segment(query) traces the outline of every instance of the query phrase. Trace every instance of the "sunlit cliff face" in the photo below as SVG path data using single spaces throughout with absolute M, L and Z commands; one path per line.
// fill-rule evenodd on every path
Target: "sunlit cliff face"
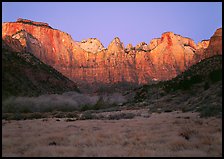
M 162 34 L 161 38 L 153 39 L 149 44 L 141 43 L 134 47 L 130 44 L 125 48 L 123 44 L 118 37 L 112 40 L 108 47 L 109 48 L 104 48 L 100 41 L 96 38 L 92 38 L 79 42 L 73 40 L 69 34 L 52 28 L 46 23 L 41 23 L 29 21 L 24 21 L 20 19 L 16 22 L 2 23 L 2 38 L 5 39 L 9 36 L 20 41 L 22 48 L 16 48 L 22 50 L 22 49 L 32 53 L 45 63 L 50 65 L 72 80 L 80 84 L 92 84 L 96 83 L 107 84 L 111 84 L 119 82 L 130 82 L 138 84 L 144 84 L 156 80 L 165 80 L 173 78 L 203 58 L 212 56 L 215 54 L 222 54 L 222 28 L 218 29 L 211 38 L 210 41 L 202 42 L 196 45 L 192 39 L 183 37 L 172 32 L 167 32 Z M 14 45 L 13 41 L 8 41 L 9 45 Z

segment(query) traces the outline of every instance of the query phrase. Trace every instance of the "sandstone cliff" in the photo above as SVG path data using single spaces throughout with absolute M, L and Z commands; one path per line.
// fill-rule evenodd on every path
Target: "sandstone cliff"
M 221 55 L 222 53 L 222 28 L 218 28 L 220 29 L 217 29 L 213 36 L 210 39 L 210 41 L 208 47 L 205 52 L 205 58 L 212 57 L 210 56 L 217 55 Z
M 196 53 L 196 60 L 199 61 L 203 60 L 203 59 L 211 57 L 215 55 L 222 55 L 222 28 L 218 28 L 220 29 L 217 29 L 210 39 L 211 40 L 204 40 L 198 43 Z
M 97 38 L 92 38 L 78 42 L 73 40 L 69 34 L 52 28 L 47 24 L 37 24 L 32 21 L 27 22 L 23 20 L 20 20 L 16 22 L 2 23 L 2 38 L 5 39 L 9 36 L 20 41 L 21 44 L 26 51 L 34 54 L 34 55 L 45 63 L 50 65 L 66 76 L 80 85 L 84 85 L 89 84 L 97 87 L 103 84 L 114 84 L 120 82 L 128 82 L 132 83 L 143 84 L 154 81 L 171 79 L 187 69 L 202 58 L 210 56 L 213 54 L 222 54 L 221 37 L 221 29 L 218 29 L 209 42 L 203 42 L 197 45 L 196 45 L 192 39 L 183 37 L 172 32 L 167 32 L 162 34 L 161 38 L 154 39 L 148 44 L 143 42 L 134 47 L 130 43 L 125 49 L 124 45 L 118 37 L 114 38 L 106 49 Z
M 96 38 L 90 38 L 86 40 L 82 40 L 82 41 L 78 43 L 80 47 L 86 51 L 94 53 L 96 53 L 104 49 L 105 49 L 101 42 Z

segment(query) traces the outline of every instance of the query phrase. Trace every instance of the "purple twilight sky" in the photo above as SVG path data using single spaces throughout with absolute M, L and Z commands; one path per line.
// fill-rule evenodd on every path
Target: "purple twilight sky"
M 170 31 L 183 36 L 192 38 L 197 43 L 204 39 L 208 39 L 212 36 L 216 29 L 222 27 L 222 2 L 143 2 L 65 2 L 2 2 L 2 22 L 11 22 L 15 21 L 19 18 L 23 18 L 47 23 L 54 28 L 66 32 L 72 36 L 73 40 L 78 41 L 89 38 L 98 38 L 106 48 L 115 37 L 119 37 L 126 47 L 129 42 L 134 46 L 139 43 L 144 41 L 144 42 L 149 43 L 154 38 L 159 38 L 163 32 Z

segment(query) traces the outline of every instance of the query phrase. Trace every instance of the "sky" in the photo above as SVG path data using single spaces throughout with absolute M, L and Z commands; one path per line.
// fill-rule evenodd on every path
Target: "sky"
M 163 32 L 170 31 L 192 39 L 197 43 L 205 39 L 209 39 L 214 33 L 216 29 L 222 27 L 222 2 L 2 2 L 2 22 L 13 22 L 20 18 L 29 19 L 34 21 L 45 22 L 54 28 L 70 34 L 75 41 L 80 41 L 89 38 L 96 38 L 100 40 L 104 47 L 108 47 L 109 43 L 116 37 L 119 37 L 125 46 L 130 43 L 134 46 L 141 42 L 146 42 L 147 44 L 154 38 L 160 38 Z

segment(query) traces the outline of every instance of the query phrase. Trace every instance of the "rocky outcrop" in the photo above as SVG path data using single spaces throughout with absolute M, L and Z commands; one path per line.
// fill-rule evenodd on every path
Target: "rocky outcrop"
M 2 36 L 3 40 L 6 36 L 10 36 L 21 41 L 23 46 L 28 46 L 25 50 L 32 52 L 36 57 L 40 59 L 45 63 L 50 65 L 61 72 L 67 72 L 65 68 L 67 68 L 75 63 L 73 60 L 74 60 L 73 56 L 76 48 L 80 48 L 79 47 L 73 40 L 70 35 L 61 31 L 53 29 L 47 27 L 32 25 L 24 23 L 11 22 L 9 23 L 3 23 L 2 26 Z M 37 42 L 37 44 L 34 43 Z
M 218 28 L 210 39 L 210 41 L 208 47 L 205 51 L 205 58 L 206 58 L 216 55 L 221 55 L 222 53 L 222 28 L 219 28 L 219 30 Z
M 200 60 L 205 59 L 205 51 L 208 47 L 210 41 L 208 40 L 203 40 L 197 44 L 197 48 L 195 52 L 195 56 L 196 54 L 195 58 L 197 62 L 202 61 Z
M 209 44 L 209 40 L 203 40 L 197 44 L 197 49 L 206 49 L 207 48 Z
M 33 21 L 26 19 L 18 18 L 16 22 L 19 23 L 30 24 L 31 25 L 42 26 L 46 27 L 51 28 L 48 23 L 38 22 Z
M 180 36 L 182 35 L 175 34 L 175 35 L 180 43 L 184 45 L 185 46 L 189 46 L 195 50 L 196 48 L 197 50 L 197 46 L 192 39 L 185 37 Z
M 94 53 L 100 52 L 100 51 L 105 49 L 101 42 L 96 38 L 90 38 L 86 40 L 81 40 L 83 41 L 79 42 L 79 46 L 86 51 Z
M 134 47 L 130 43 L 125 49 L 124 45 L 118 37 L 114 38 L 109 45 L 107 49 L 103 47 L 100 41 L 96 38 L 92 38 L 79 42 L 73 40 L 70 35 L 61 31 L 40 25 L 37 26 L 19 22 L 14 22 L 10 23 L 2 23 L 2 35 L 3 39 L 8 36 L 19 41 L 27 52 L 31 52 L 45 63 L 50 65 L 67 77 L 76 82 L 81 86 L 89 84 L 93 87 L 97 87 L 103 84 L 114 84 L 120 82 L 128 82 L 132 83 L 143 84 L 155 81 L 171 79 L 187 69 L 192 65 L 199 61 L 203 56 L 205 52 L 210 56 L 214 51 L 220 54 L 222 46 L 220 48 L 220 28 L 212 37 L 207 49 L 206 47 L 207 41 L 197 46 L 192 39 L 183 37 L 172 32 L 167 32 L 162 34 L 161 38 L 153 39 L 148 45 L 143 42 Z M 218 48 L 214 46 L 219 45 Z
M 148 65 L 144 72 L 148 72 L 147 73 L 149 77 L 153 77 L 154 80 L 167 80 L 172 78 L 184 71 L 194 63 L 194 53 L 193 48 L 190 47 L 192 46 L 184 46 L 185 42 L 178 36 L 177 36 L 172 32 L 166 32 L 164 33 L 163 33 L 160 39 L 157 39 L 153 41 L 156 42 L 157 40 L 157 45 L 155 42 L 156 47 L 152 49 L 149 53 L 146 53 L 146 55 L 141 55 L 145 57 L 144 58 L 142 57 L 141 63 L 136 63 L 140 66 L 142 62 Z M 138 61 L 138 58 L 136 58 L 136 61 Z
M 125 49 L 125 52 L 129 52 L 133 50 L 135 50 L 135 48 L 131 45 L 133 44 L 128 44 Z
M 120 52 L 124 50 L 124 44 L 122 43 L 118 37 L 115 37 L 111 42 L 108 47 L 108 52 L 111 52 L 115 53 Z
M 149 51 L 148 45 L 144 42 L 140 42 L 142 43 L 137 44 L 135 48 L 135 50 L 140 51 L 145 51 L 145 52 Z
M 203 40 L 203 41 L 198 43 L 196 53 L 196 61 L 200 61 L 206 58 L 213 57 L 211 56 L 218 55 L 222 55 L 222 28 L 218 28 L 220 29 L 217 29 L 210 39 L 211 40 Z
M 154 38 L 156 39 L 152 39 L 149 44 L 149 50 L 153 50 L 155 48 L 161 43 L 161 39 L 159 38 Z
M 36 38 L 31 35 L 33 34 L 28 33 L 24 30 L 23 29 L 19 31 L 12 35 L 13 40 L 14 39 L 18 39 L 16 40 L 20 41 L 20 43 L 22 46 L 25 52 L 29 52 L 31 53 L 35 52 L 35 54 L 41 54 L 41 49 L 42 51 L 41 44 Z

